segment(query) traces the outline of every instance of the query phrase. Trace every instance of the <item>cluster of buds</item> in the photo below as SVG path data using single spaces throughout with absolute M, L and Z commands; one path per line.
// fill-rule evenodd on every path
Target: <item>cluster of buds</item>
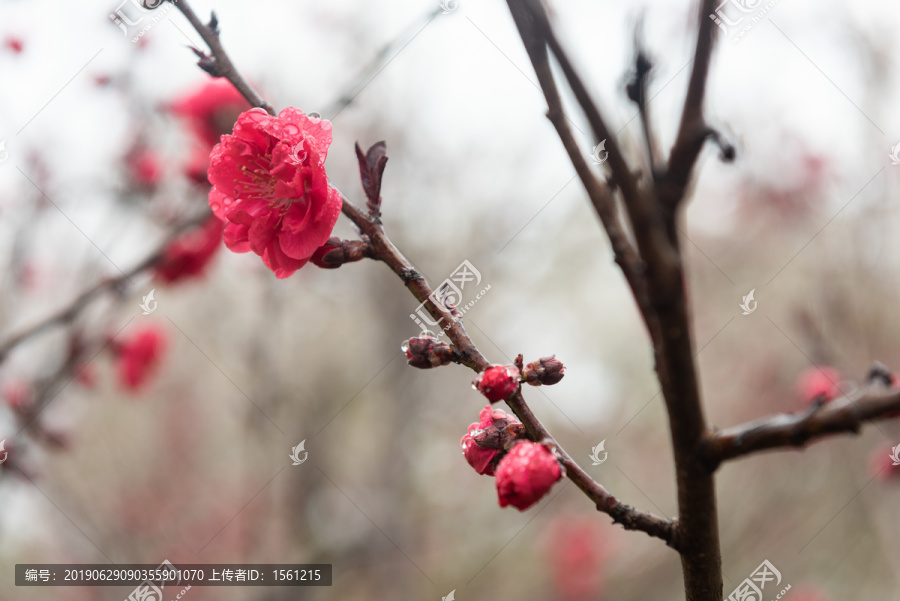
M 455 349 L 445 342 L 436 341 L 431 335 L 423 334 L 417 337 L 410 338 L 401 345 L 401 350 L 405 353 L 409 365 L 421 369 L 428 369 L 448 364 L 454 362 L 458 362 L 458 354 Z
M 533 386 L 549 385 L 553 385 L 559 382 L 564 376 L 565 372 L 565 368 L 562 362 L 557 359 L 554 354 L 540 359 L 526 365 L 523 370 L 523 381 Z M 521 364 L 521 354 L 516 360 Z
M 479 422 L 470 424 L 466 434 L 461 438 L 460 443 L 466 460 L 479 474 L 493 476 L 497 465 L 506 453 L 519 441 L 526 438 L 525 426 L 514 417 L 501 410 L 485 406 L 479 414 Z
M 371 248 L 367 241 L 359 241 L 343 240 L 337 237 L 331 237 L 320 247 L 315 251 L 310 259 L 311 262 L 321 268 L 328 269 L 332 269 L 337 268 L 346 263 L 359 261 L 367 257 L 371 256 Z
M 555 453 L 543 445 L 528 440 L 524 425 L 514 417 L 501 410 L 486 406 L 480 411 L 478 423 L 472 423 L 460 441 L 464 456 L 478 474 L 494 476 L 498 494 L 498 500 L 501 507 L 512 505 L 523 511 L 539 501 L 564 474 Z

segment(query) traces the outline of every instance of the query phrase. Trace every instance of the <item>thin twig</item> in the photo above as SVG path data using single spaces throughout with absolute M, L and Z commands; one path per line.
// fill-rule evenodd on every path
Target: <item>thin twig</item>
M 214 61 L 214 75 L 226 78 L 244 97 L 252 106 L 262 108 L 270 114 L 275 115 L 273 107 L 261 97 L 251 85 L 241 76 L 222 46 L 218 29 L 203 23 L 190 6 L 187 0 L 168 0 L 174 4 L 187 19 L 208 46 Z
M 127 271 L 117 276 L 100 280 L 82 293 L 71 302 L 59 311 L 8 337 L 0 345 L 0 364 L 4 361 L 9 353 L 20 344 L 54 327 L 72 322 L 98 297 L 106 293 L 119 291 L 132 281 L 133 277 L 154 266 L 163 258 L 167 246 L 180 234 L 189 228 L 196 226 L 209 217 L 207 213 L 201 217 L 197 217 L 187 220 L 175 228 L 165 241 L 144 259 Z

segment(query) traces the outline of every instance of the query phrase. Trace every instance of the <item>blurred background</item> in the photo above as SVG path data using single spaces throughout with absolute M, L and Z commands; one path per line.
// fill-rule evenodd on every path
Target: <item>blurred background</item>
M 245 105 L 199 69 L 188 46 L 206 47 L 174 6 L 143 13 L 130 1 L 0 0 L 0 338 L 1 436 L 8 456 L 0 471 L 0 599 L 121 600 L 131 588 L 14 588 L 15 563 L 332 563 L 332 588 L 191 588 L 186 599 L 440 599 L 455 590 L 455 599 L 682 600 L 679 557 L 657 540 L 613 526 L 568 480 L 562 480 L 540 504 L 523 513 L 498 507 L 493 480 L 476 474 L 460 455 L 459 439 L 484 404 L 464 367 L 422 371 L 407 366 L 399 344 L 420 330 L 410 316 L 418 304 L 385 266 L 367 261 L 328 271 L 310 266 L 280 281 L 255 257 L 222 249 L 206 200 L 205 156 Z M 397 246 L 436 285 L 469 260 L 490 290 L 465 314 L 465 325 L 484 353 L 498 364 L 556 353 L 567 364 L 566 378 L 553 388 L 527 389 L 525 398 L 563 446 L 620 500 L 671 518 L 677 511 L 666 420 L 645 331 L 601 228 L 545 114 L 546 106 L 503 1 L 423 1 L 191 1 L 204 19 L 214 7 L 230 57 L 278 110 L 291 105 L 333 120 L 334 140 L 326 166 L 333 184 L 358 205 L 364 204 L 353 147 L 386 140 L 390 158 L 382 185 L 384 225 Z M 896 37 L 900 8 L 875 0 L 735 2 L 720 8 L 733 24 L 718 40 L 706 103 L 709 119 L 737 149 L 737 161 L 725 165 L 709 147 L 696 170 L 694 194 L 682 223 L 698 362 L 709 421 L 720 427 L 804 407 L 802 379 L 813 366 L 830 366 L 850 393 L 874 360 L 900 367 L 896 303 L 900 223 L 898 204 L 900 121 Z M 766 559 L 778 568 L 793 600 L 895 599 L 900 582 L 900 481 L 887 455 L 900 440 L 898 423 L 884 421 L 854 437 L 837 437 L 807 449 L 756 456 L 725 465 L 717 478 L 726 595 Z M 665 149 L 674 139 L 694 50 L 695 6 L 686 0 L 628 2 L 549 1 L 560 35 L 632 161 L 647 173 L 636 110 L 624 96 L 637 22 L 653 61 L 650 115 Z M 598 142 L 571 102 L 568 111 L 587 157 Z M 56 314 L 54 325 L 8 349 L 5 342 Z M 303 440 L 309 460 L 292 467 L 290 450 Z M 592 467 L 589 453 L 604 440 L 608 461 Z M 747 316 L 738 305 L 752 289 L 759 306 Z M 335 234 L 353 239 L 354 229 L 342 217 Z M 164 253 L 164 267 L 135 269 Z M 88 290 L 96 290 L 68 315 L 61 314 Z

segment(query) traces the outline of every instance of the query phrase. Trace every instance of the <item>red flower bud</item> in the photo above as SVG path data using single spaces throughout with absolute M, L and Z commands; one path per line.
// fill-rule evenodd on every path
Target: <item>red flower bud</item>
M 492 403 L 505 399 L 511 395 L 518 387 L 521 374 L 518 368 L 513 365 L 492 365 L 487 368 L 478 375 L 473 382 L 473 386 L 479 391 Z
M 507 450 L 513 446 L 519 440 L 525 437 L 524 426 L 514 417 L 501 410 L 492 410 L 490 406 L 486 406 L 480 411 L 478 423 L 470 424 L 466 435 L 461 438 L 460 443 L 465 457 L 469 464 L 481 475 L 494 475 L 495 468 Z
M 555 358 L 555 354 L 542 358 L 525 366 L 523 375 L 525 382 L 533 386 L 548 385 L 552 385 L 558 383 L 564 376 L 565 368 L 562 362 Z
M 841 374 L 836 369 L 826 366 L 815 366 L 806 370 L 798 377 L 796 385 L 797 392 L 803 402 L 809 404 L 820 398 L 827 402 L 832 400 L 841 394 L 838 385 L 842 378 Z
M 500 506 L 513 505 L 522 512 L 538 502 L 562 476 L 562 470 L 555 455 L 543 445 L 526 440 L 517 443 L 502 459 L 495 470 L 496 482 Z
M 332 269 L 337 268 L 346 263 L 358 261 L 371 255 L 371 250 L 367 242 L 343 240 L 337 237 L 330 237 L 328 241 L 314 252 L 310 260 L 314 264 L 321 268 L 328 269 Z
M 457 352 L 447 343 L 437 341 L 429 335 L 421 335 L 410 339 L 401 345 L 401 350 L 405 353 L 410 366 L 425 369 L 446 365 L 457 360 Z

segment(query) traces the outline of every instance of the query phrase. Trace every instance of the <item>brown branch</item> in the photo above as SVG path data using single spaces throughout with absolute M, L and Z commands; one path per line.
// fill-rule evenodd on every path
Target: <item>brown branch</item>
M 896 417 L 900 407 L 900 388 L 887 389 L 882 385 L 872 385 L 852 399 L 846 398 L 819 406 L 814 406 L 810 411 L 792 415 L 776 415 L 716 432 L 709 437 L 703 446 L 703 457 L 710 469 L 716 469 L 722 462 L 766 450 L 795 447 L 802 448 L 808 443 L 818 441 L 830 435 L 853 433 L 858 433 L 863 423 Z
M 221 44 L 219 31 L 214 17 L 209 25 L 203 23 L 190 6 L 187 0 L 168 0 L 174 4 L 187 19 L 208 46 L 212 55 L 211 59 L 201 57 L 200 66 L 213 76 L 226 78 L 244 97 L 253 107 L 259 107 L 274 115 L 275 111 L 241 75 L 237 70 Z
M 480 351 L 468 335 L 462 323 L 442 303 L 433 301 L 433 292 L 423 277 L 393 244 L 384 232 L 380 220 L 370 217 L 344 198 L 342 212 L 358 227 L 362 239 L 369 244 L 372 257 L 385 263 L 394 273 L 398 275 L 416 299 L 424 303 L 431 316 L 445 324 L 446 335 L 455 345 L 461 363 L 479 373 L 492 363 Z M 569 478 L 596 503 L 597 509 L 613 517 L 614 522 L 622 524 L 626 529 L 635 529 L 666 541 L 671 546 L 676 546 L 678 542 L 675 522 L 633 508 L 620 502 L 576 464 L 571 458 L 555 441 L 528 407 L 519 391 L 506 401 L 534 439 L 553 445 L 557 450 Z M 191 24 L 203 35 L 204 26 L 194 15 Z M 214 46 L 209 44 L 218 60 Z M 234 79 L 228 79 L 237 87 Z M 260 106 L 266 103 L 260 99 Z M 180 6 L 184 13 L 186 7 Z
M 584 158 L 584 152 L 578 146 L 562 108 L 562 102 L 550 64 L 545 42 L 529 26 L 528 15 L 517 11 L 513 14 L 542 90 L 548 105 L 547 117 L 555 128 L 568 155 L 609 238 L 616 262 L 621 268 L 652 338 L 658 339 L 658 328 L 650 303 L 644 271 L 646 267 L 626 235 L 619 218 L 616 201 L 610 188 L 599 181 Z M 613 144 L 609 151 L 611 157 L 616 148 Z
M 689 82 L 676 141 L 671 151 L 665 175 L 657 187 L 657 194 L 662 205 L 666 207 L 674 208 L 682 201 L 693 169 L 705 141 L 713 132 L 707 125 L 703 116 L 703 106 L 716 28 L 709 16 L 713 13 L 715 6 L 714 0 L 699 1 L 698 30 L 693 66 Z
M 568 476 L 596 505 L 597 509 L 609 515 L 626 529 L 639 530 L 665 541 L 671 546 L 676 546 L 675 523 L 647 512 L 641 511 L 620 502 L 601 485 L 592 479 L 553 438 L 525 402 L 520 389 L 506 402 L 522 422 L 533 440 L 545 442 L 555 447 Z M 396 248 L 386 236 L 380 223 L 371 219 L 362 211 L 345 199 L 342 211 L 358 227 L 363 238 L 370 243 L 373 258 L 387 264 L 403 281 L 415 297 L 421 302 L 431 298 L 433 292 L 425 280 Z M 428 300 L 426 307 L 434 318 L 448 324 L 447 336 L 452 341 L 460 355 L 460 362 L 479 373 L 492 363 L 482 354 L 466 332 L 461 320 L 457 320 L 443 304 Z
M 702 407 L 693 353 L 682 260 L 675 236 L 675 210 L 662 211 L 660 201 L 636 186 L 630 190 L 623 188 L 623 195 L 640 255 L 646 264 L 647 289 L 653 316 L 658 320 L 659 336 L 653 338 L 656 367 L 666 404 L 676 470 L 679 516 L 674 537 L 681 555 L 687 601 L 721 601 L 723 593 L 716 501 L 713 473 L 701 459 L 700 446 L 708 431 Z M 538 0 L 507 0 L 512 14 L 524 43 L 537 68 L 544 69 L 534 58 L 544 52 L 544 43 L 551 48 L 596 134 L 601 137 L 608 132 L 585 88 L 555 36 L 543 7 Z M 632 173 L 620 154 L 622 165 L 612 163 L 613 173 Z M 707 26 L 704 14 L 700 28 L 702 36 Z M 705 76 L 706 69 L 695 70 L 699 75 Z M 697 91 L 696 87 L 689 97 L 694 101 Z M 630 177 L 623 180 L 626 187 L 631 182 Z M 697 45 L 702 49 L 706 45 L 700 40 Z M 610 150 L 610 162 L 615 157 Z

